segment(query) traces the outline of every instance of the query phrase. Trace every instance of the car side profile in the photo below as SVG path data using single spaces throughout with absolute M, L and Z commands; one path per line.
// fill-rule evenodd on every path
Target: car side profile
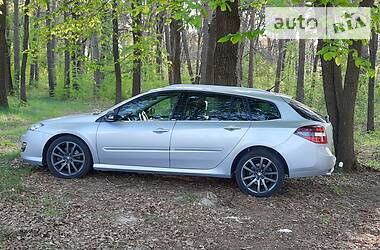
M 235 178 L 240 189 L 247 194 L 260 197 L 270 196 L 282 186 L 285 176 L 292 178 L 330 174 L 334 169 L 336 159 L 332 152 L 332 126 L 328 121 L 302 104 L 293 100 L 289 97 L 265 91 L 246 88 L 205 85 L 190 85 L 180 84 L 157 89 L 141 94 L 100 113 L 62 117 L 43 121 L 30 127 L 26 134 L 22 136 L 22 158 L 31 164 L 45 166 L 56 176 L 62 178 L 79 178 L 87 174 L 90 170 L 172 174 L 231 178 Z

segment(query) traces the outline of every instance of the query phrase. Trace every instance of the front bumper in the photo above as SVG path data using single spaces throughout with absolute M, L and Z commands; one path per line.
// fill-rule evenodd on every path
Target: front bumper
M 43 151 L 44 147 L 48 141 L 51 137 L 51 135 L 50 134 L 38 131 L 32 131 L 28 130 L 28 132 L 21 137 L 21 141 L 22 145 L 21 150 L 21 158 L 25 161 L 33 165 L 37 165 L 42 166 L 43 164 Z

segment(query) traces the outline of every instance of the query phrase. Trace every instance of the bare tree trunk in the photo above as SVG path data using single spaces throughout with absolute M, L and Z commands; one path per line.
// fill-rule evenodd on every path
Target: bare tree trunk
M 170 64 L 171 64 L 172 60 L 172 52 L 171 43 L 170 34 L 170 30 L 168 25 L 165 25 L 164 29 L 165 37 L 165 43 L 167 54 L 167 59 L 169 63 Z M 168 80 L 169 84 L 172 84 L 173 82 L 172 70 L 172 66 L 171 65 L 168 65 Z
M 237 61 L 236 72 L 237 70 L 238 79 L 237 86 L 242 86 L 243 72 L 243 59 L 245 48 L 246 43 L 246 39 L 244 38 L 238 45 L 238 50 Z M 255 17 L 252 16 L 247 14 L 247 15 L 245 18 L 243 13 L 241 13 L 243 22 L 242 23 L 240 27 L 240 32 L 246 32 L 248 28 L 249 22 L 249 16 L 251 16 L 251 19 Z
M 157 27 L 156 26 L 157 41 L 158 39 L 156 50 L 156 62 L 157 66 L 156 70 L 157 74 L 159 74 L 161 78 L 162 81 L 164 78 L 162 66 L 162 50 L 161 52 L 163 42 L 164 24 L 164 22 L 162 14 L 158 14 Z
M 317 71 L 318 67 L 319 55 L 317 53 L 317 49 L 314 54 L 313 61 L 312 73 L 311 88 L 311 92 L 312 94 L 310 96 L 310 103 L 312 103 L 314 95 L 314 91 L 316 82 Z
M 202 34 L 200 30 L 196 33 L 198 34 L 197 41 L 196 61 L 195 77 L 194 84 L 199 84 L 200 78 L 200 58 L 201 46 Z
M 132 90 L 132 96 L 135 96 L 141 93 L 141 70 L 142 66 L 141 55 L 141 51 L 138 47 L 138 46 L 135 46 L 133 53 L 134 54 L 133 65 L 133 69 Z M 141 11 L 137 16 L 133 17 L 132 18 L 132 27 L 133 43 L 134 45 L 138 45 L 140 42 L 142 34 L 142 30 L 141 24 L 142 20 Z
M 13 17 L 14 31 L 13 37 L 14 41 L 13 47 L 14 55 L 14 63 L 13 61 L 14 67 L 14 72 L 13 70 L 14 76 L 14 84 L 16 89 L 19 89 L 20 77 L 20 36 L 19 9 L 19 0 L 14 0 L 14 13 Z
M 283 60 L 284 58 L 284 48 L 283 43 L 284 45 L 284 40 L 280 39 L 278 43 L 278 56 L 277 61 L 276 72 L 275 83 L 274 92 L 278 93 L 280 92 L 281 76 L 282 71 L 284 62 Z
M 170 24 L 170 38 L 171 42 L 172 62 L 172 74 L 173 79 L 172 83 L 179 84 L 181 83 L 181 43 L 180 26 L 179 21 L 175 20 L 171 20 L 173 21 Z
M 238 50 L 238 45 L 228 42 L 226 43 L 217 43 L 215 47 L 214 60 L 214 83 L 216 84 L 232 86 L 237 86 L 238 80 L 238 76 L 236 70 Z M 239 31 L 240 26 L 239 5 L 239 1 L 235 0 L 234 2 L 229 2 L 230 7 L 231 11 L 223 11 L 219 8 L 216 9 L 216 14 L 212 26 L 217 26 L 215 35 L 216 41 L 221 38 L 229 34 L 233 34 Z
M 0 108 L 4 108 L 7 109 L 8 107 L 8 102 L 6 90 L 7 66 L 6 68 L 7 62 L 6 63 L 7 58 L 7 52 L 6 31 L 6 15 L 7 11 L 6 4 L 6 0 L 3 0 L 0 4 Z
M 7 58 L 6 61 L 6 66 L 7 70 L 6 83 L 7 94 L 13 95 L 14 93 L 14 89 L 12 80 L 11 63 L 11 45 L 9 39 L 10 28 L 8 24 L 6 26 L 6 42 L 7 40 L 6 53 Z M 6 6 L 6 12 L 8 12 L 7 5 Z
M 191 60 L 189 51 L 189 47 L 187 38 L 187 34 L 186 30 L 183 30 L 182 33 L 182 41 L 184 53 L 186 60 L 188 70 L 190 78 L 192 83 L 195 83 L 194 74 L 193 72 Z
M 47 1 L 47 7 L 46 16 L 47 14 L 46 23 L 47 28 L 48 26 L 49 36 L 47 44 L 47 59 L 48 77 L 49 95 L 50 97 L 54 97 L 55 93 L 56 77 L 55 67 L 54 52 L 54 41 L 53 43 L 54 38 L 51 33 L 52 28 L 51 21 L 51 17 L 49 16 L 51 12 L 50 9 L 51 11 L 50 1 Z
M 27 102 L 26 89 L 26 73 L 27 61 L 28 53 L 29 33 L 29 18 L 28 11 L 30 0 L 25 0 L 24 20 L 23 41 L 23 48 L 22 57 L 21 72 L 20 93 L 20 101 L 23 102 Z
M 202 35 L 202 47 L 201 54 L 200 75 L 200 79 L 199 83 L 207 83 L 207 76 L 208 64 L 207 65 L 208 60 L 208 58 L 207 60 L 208 54 L 214 53 L 215 47 L 215 37 L 213 41 L 209 42 L 209 28 L 210 30 L 209 22 L 210 18 L 211 20 L 212 12 L 210 8 L 206 3 L 204 6 L 207 9 L 208 13 L 208 17 L 204 17 L 203 20 L 201 33 Z M 213 77 L 213 71 L 212 73 L 211 71 L 210 76 L 212 75 Z M 213 62 L 213 56 L 211 59 L 212 59 Z
M 255 45 L 257 44 L 258 38 L 253 38 L 255 39 L 250 40 L 249 47 L 249 56 L 248 75 L 248 80 L 247 84 L 249 88 L 253 88 L 253 84 L 254 68 L 254 59 Z M 249 23 L 250 29 L 254 29 L 255 23 L 255 18 L 256 12 L 254 11 L 251 12 L 250 25 Z
M 34 23 L 33 28 L 35 32 L 32 33 L 31 43 L 30 44 L 30 48 L 32 49 L 31 58 L 32 56 L 32 61 L 30 64 L 30 70 L 29 85 L 32 86 L 36 86 L 39 79 L 39 75 L 38 58 L 38 54 L 37 50 L 35 50 L 34 46 L 37 46 L 37 38 L 36 31 L 39 29 L 37 21 L 34 21 Z M 37 9 L 35 13 L 35 17 L 38 18 L 39 18 L 40 12 L 40 10 L 38 6 Z
M 64 96 L 67 98 L 71 97 L 70 96 L 70 86 L 71 82 L 70 77 L 70 66 L 71 62 L 70 51 L 70 43 L 68 39 L 65 39 L 64 41 L 65 45 L 64 58 Z M 69 12 L 64 12 L 64 20 L 66 23 L 68 16 L 69 18 Z
M 374 114 L 375 106 L 374 108 L 375 100 L 375 78 L 376 76 L 372 77 L 374 78 L 369 78 L 368 85 L 368 95 L 367 116 L 367 131 L 375 131 Z M 376 59 L 378 47 L 378 36 L 376 32 L 372 30 L 372 38 L 370 39 L 369 48 L 370 60 L 371 64 L 371 68 L 376 71 Z
M 299 42 L 299 47 L 298 64 L 297 79 L 296 96 L 296 100 L 303 102 L 304 100 L 304 80 L 305 60 L 305 41 L 304 39 L 300 39 Z
M 116 84 L 116 93 L 115 102 L 116 104 L 121 102 L 122 100 L 122 87 L 121 68 L 120 64 L 119 47 L 119 34 L 118 21 L 117 4 L 117 0 L 113 0 L 112 11 L 112 22 L 113 32 L 112 36 L 113 52 L 114 65 Z
M 92 37 L 92 43 L 91 41 L 92 49 L 92 58 L 96 64 L 96 67 L 94 71 L 94 79 L 95 83 L 94 88 L 94 96 L 98 96 L 99 95 L 99 91 L 101 87 L 103 78 L 103 74 L 101 70 L 100 71 L 101 63 L 100 53 L 99 44 L 99 38 L 97 34 L 94 34 Z

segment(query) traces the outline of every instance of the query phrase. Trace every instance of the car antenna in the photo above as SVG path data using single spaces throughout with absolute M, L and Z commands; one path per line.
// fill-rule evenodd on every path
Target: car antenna
M 265 91 L 271 92 L 272 89 L 275 88 L 275 85 L 270 88 Z

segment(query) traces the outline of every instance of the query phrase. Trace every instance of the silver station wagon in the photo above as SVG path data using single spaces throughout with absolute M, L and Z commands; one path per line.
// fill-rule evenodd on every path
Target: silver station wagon
M 234 178 L 242 191 L 253 196 L 263 197 L 270 196 L 282 186 L 285 176 L 296 177 L 327 175 L 333 171 L 336 159 L 332 152 L 332 126 L 328 121 L 302 104 L 293 100 L 289 97 L 265 91 L 245 88 L 204 85 L 189 85 L 181 84 L 153 90 L 132 98 L 98 114 L 76 115 L 46 120 L 32 126 L 22 138 L 22 158 L 35 165 L 47 166 L 54 175 L 61 178 L 80 178 L 93 169 L 101 171 L 120 171 Z

